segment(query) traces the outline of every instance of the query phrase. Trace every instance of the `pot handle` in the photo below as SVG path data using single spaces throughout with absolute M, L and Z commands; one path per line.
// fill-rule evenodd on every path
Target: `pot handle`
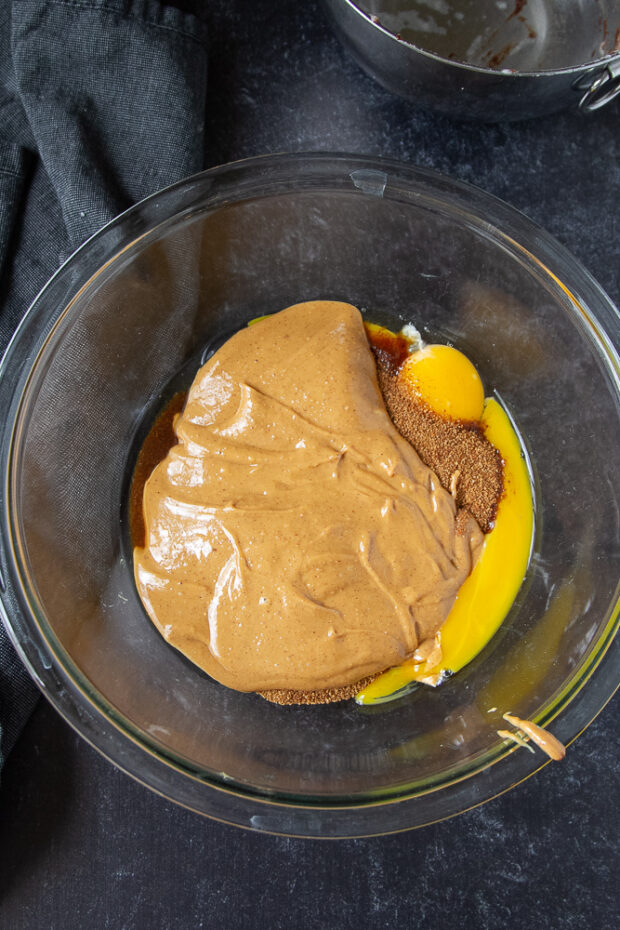
M 596 71 L 588 73 L 580 78 L 574 86 L 576 90 L 585 91 L 579 102 L 579 108 L 584 112 L 592 112 L 604 106 L 620 94 L 620 59 L 616 59 L 605 67 Z

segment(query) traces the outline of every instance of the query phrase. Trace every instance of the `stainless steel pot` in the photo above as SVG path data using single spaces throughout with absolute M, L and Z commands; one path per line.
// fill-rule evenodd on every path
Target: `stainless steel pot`
M 525 119 L 573 106 L 587 112 L 599 109 L 620 93 L 620 0 L 416 0 L 324 0 L 336 31 L 362 67 L 389 90 L 452 116 L 492 121 Z

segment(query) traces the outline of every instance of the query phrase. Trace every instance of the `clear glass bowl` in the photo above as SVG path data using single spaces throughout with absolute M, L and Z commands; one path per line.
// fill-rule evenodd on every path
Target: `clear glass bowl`
M 556 242 L 515 210 L 471 187 L 395 162 L 342 155 L 270 156 L 207 171 L 143 201 L 93 237 L 66 263 L 36 299 L 5 355 L 0 371 L 2 503 L 1 600 L 7 630 L 45 695 L 81 734 L 120 767 L 172 800 L 226 822 L 277 833 L 331 837 L 378 834 L 417 826 L 463 811 L 514 785 L 544 764 L 545 757 L 505 743 L 497 734 L 504 710 L 538 721 L 568 743 L 591 721 L 618 684 L 618 528 L 620 420 L 617 310 L 583 268 Z M 514 417 L 527 443 L 535 475 L 537 535 L 531 566 L 515 605 L 500 631 L 474 662 L 435 691 L 421 686 L 413 695 L 373 709 L 346 703 L 316 707 L 281 707 L 220 687 L 166 644 L 147 619 L 133 586 L 127 516 L 128 482 L 138 446 L 157 410 L 177 387 L 187 383 L 205 354 L 253 317 L 314 297 L 354 302 L 376 323 L 415 322 L 427 335 L 452 341 L 465 351 Z

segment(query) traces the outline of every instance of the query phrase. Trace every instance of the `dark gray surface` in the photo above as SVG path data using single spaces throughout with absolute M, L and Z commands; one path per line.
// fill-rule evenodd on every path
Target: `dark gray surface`
M 552 764 L 512 792 L 452 821 L 394 837 L 333 843 L 283 839 L 250 834 L 201 819 L 159 798 L 120 773 L 73 734 L 42 701 L 6 764 L 1 789 L 0 927 L 7 930 L 81 930 L 85 928 L 306 928 L 514 928 L 537 927 L 610 930 L 620 924 L 618 884 L 619 786 L 617 755 L 620 733 L 617 697 L 558 764 Z M 207 110 L 207 165 L 260 153 L 289 150 L 345 150 L 393 156 L 472 182 L 517 206 L 561 240 L 619 302 L 620 101 L 588 119 L 570 113 L 514 125 L 475 125 L 430 115 L 390 95 L 361 73 L 332 37 L 320 7 L 294 0 L 222 0 L 205 13 L 211 29 L 210 81 Z
M 344 841 L 297 840 L 250 833 L 203 819 L 156 796 L 115 769 L 73 733 L 47 705 L 42 703 L 8 762 L 0 802 L 4 826 L 0 879 L 2 930 L 100 930 L 142 930 L 216 928 L 220 930 L 327 930 L 407 930 L 411 928 L 449 928 L 607 930 L 618 927 L 617 776 L 614 768 L 619 726 L 610 707 L 569 750 L 566 761 L 548 765 L 537 776 L 500 798 L 450 821 L 392 837 Z

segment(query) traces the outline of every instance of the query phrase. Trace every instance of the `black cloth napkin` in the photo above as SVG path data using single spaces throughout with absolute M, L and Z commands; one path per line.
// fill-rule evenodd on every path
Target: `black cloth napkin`
M 101 226 L 142 197 L 203 168 L 205 102 L 207 69 L 206 30 L 199 18 L 174 6 L 145 0 L 0 0 L 0 354 L 4 351 L 17 324 L 44 283 L 67 256 Z M 38 695 L 0 623 L 0 768 L 32 709 Z

